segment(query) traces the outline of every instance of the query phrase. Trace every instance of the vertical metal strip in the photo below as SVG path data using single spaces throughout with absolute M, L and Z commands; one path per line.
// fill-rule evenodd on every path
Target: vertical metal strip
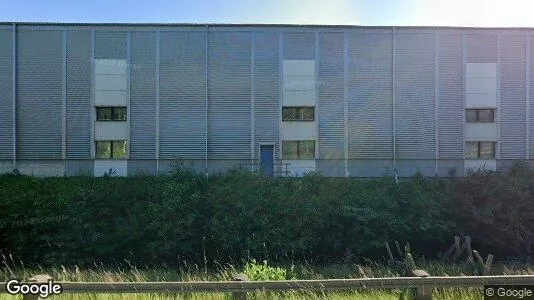
M 251 30 L 251 88 L 251 156 L 252 170 L 254 170 L 255 148 L 255 88 L 254 90 L 255 82 L 255 32 Z
M 434 56 L 434 77 L 435 81 L 434 92 L 434 113 L 435 145 L 435 176 L 438 176 L 439 147 L 439 99 L 440 99 L 439 94 L 440 93 L 439 86 L 439 43 L 438 34 L 436 31 L 435 35 Z
M 156 75 L 155 73 L 156 79 L 156 117 L 156 143 L 155 147 L 156 153 L 155 152 L 156 165 L 156 169 L 158 174 L 159 172 L 160 148 L 160 32 L 158 29 L 156 32 Z
M 525 148 L 526 146 L 525 152 L 526 150 L 525 157 L 528 162 L 530 158 L 530 101 L 530 42 L 531 38 L 529 34 L 526 37 L 526 63 L 525 86 L 526 90 L 525 109 L 525 115 L 526 143 Z
M 64 172 L 66 176 L 66 140 L 67 142 L 66 134 L 67 130 L 66 126 L 67 126 L 66 120 L 67 108 L 67 94 L 66 96 L 67 90 L 67 31 L 63 30 L 62 34 L 63 52 L 63 60 L 62 65 L 63 72 L 62 81 L 62 111 L 61 116 L 62 120 L 62 158 L 64 161 Z
M 462 117 L 462 136 L 461 157 L 464 167 L 464 175 L 466 170 L 465 165 L 465 130 L 466 124 L 465 120 L 466 96 L 466 43 L 466 39 L 465 34 L 462 34 L 462 90 L 463 98 L 462 113 L 461 111 Z
M 278 134 L 278 156 L 281 161 L 283 159 L 282 138 L 280 133 L 282 130 L 282 107 L 284 99 L 284 75 L 283 71 L 284 67 L 284 58 L 283 45 L 284 33 L 281 31 L 279 34 L 279 74 L 278 83 L 279 81 L 279 91 L 278 114 L 279 127 Z M 283 174 L 285 173 L 280 173 Z
M 497 144 L 495 148 L 496 148 L 495 159 L 500 159 L 501 153 L 501 141 L 500 137 L 501 133 L 501 125 L 500 127 L 501 121 L 500 122 L 501 116 L 501 106 L 500 108 L 501 86 L 500 82 L 501 80 L 501 67 L 500 69 L 501 64 L 500 60 L 501 54 L 501 46 L 500 35 L 497 35 L 497 68 L 496 72 L 497 76 L 497 109 L 496 114 L 497 120 Z
M 131 158 L 130 148 L 131 150 L 131 138 L 130 140 L 131 134 L 130 132 L 131 128 L 131 107 L 130 103 L 131 99 L 131 33 L 129 30 L 127 33 L 127 41 L 126 45 L 127 49 L 127 70 L 126 68 L 127 74 L 127 128 L 128 126 L 127 134 L 127 138 L 128 152 L 127 159 Z
M 90 126 L 91 132 L 91 159 L 95 160 L 95 122 L 96 118 L 95 107 L 95 45 L 96 33 L 93 29 L 91 32 L 91 110 L 90 114 L 91 118 Z
M 205 28 L 205 173 L 208 177 L 208 127 L 209 123 L 208 120 L 209 90 L 209 33 L 209 25 L 206 25 Z
M 395 36 L 396 28 L 392 26 L 392 119 L 393 141 L 393 164 L 395 177 L 397 173 L 396 160 L 397 155 L 396 152 L 396 75 L 395 77 L 396 71 L 395 65 L 396 57 L 396 38 Z
M 348 77 L 349 57 L 348 52 L 349 54 L 349 44 L 348 40 L 349 40 L 348 32 L 345 30 L 344 37 L 344 151 L 345 177 L 349 177 L 348 158 L 348 116 Z
M 319 126 L 319 113 L 320 108 L 318 99 L 319 91 L 319 85 L 320 85 L 318 80 L 319 76 L 319 65 L 320 57 L 319 36 L 319 32 L 315 30 L 315 50 L 314 61 L 315 63 L 314 76 L 315 96 L 314 94 L 315 102 L 315 125 L 316 129 L 315 156 L 315 160 L 320 159 L 320 154 L 319 145 L 320 141 Z
M 17 132 L 16 121 L 16 106 L 17 92 L 16 88 L 17 66 L 17 60 L 16 56 L 17 46 L 16 44 L 17 40 L 16 36 L 17 34 L 16 24 L 13 22 L 12 29 L 12 131 L 12 138 L 13 146 L 12 144 L 13 158 L 13 172 L 17 173 L 17 166 L 16 162 L 17 156 L 17 137 L 16 130 Z

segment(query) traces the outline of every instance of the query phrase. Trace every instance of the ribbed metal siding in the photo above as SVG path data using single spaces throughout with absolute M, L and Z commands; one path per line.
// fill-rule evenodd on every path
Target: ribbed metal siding
M 279 92 L 279 55 L 278 34 L 274 33 L 265 33 L 257 32 L 254 36 L 254 58 L 254 98 L 255 144 L 256 142 L 254 158 L 258 158 L 259 152 L 259 143 L 271 143 L 275 144 L 275 157 L 279 157 Z
M 434 90 L 435 84 L 434 77 L 434 34 L 425 34 L 397 33 L 396 38 L 395 78 L 396 96 L 395 102 L 396 112 L 396 148 L 397 157 L 401 159 L 435 159 L 435 119 Z
M 131 53 L 130 76 L 131 80 L 130 93 L 130 158 L 139 159 L 154 159 L 156 154 L 156 58 L 156 32 L 131 32 Z
M 496 62 L 497 52 L 497 41 L 496 36 L 492 35 L 470 34 L 466 34 L 465 39 L 466 63 L 475 63 Z
M 392 76 L 392 35 L 381 33 L 350 33 L 349 37 L 348 106 L 348 134 L 349 158 L 356 159 L 374 158 L 379 159 L 393 159 L 393 153 Z
M 500 90 L 501 94 L 500 99 L 500 159 L 525 159 L 526 131 L 525 125 L 526 119 L 525 113 L 526 85 L 525 79 L 526 69 L 526 38 L 523 36 L 505 36 L 500 37 L 501 44 L 500 61 Z
M 439 159 L 463 159 L 462 151 L 464 138 L 463 131 L 463 113 L 464 107 L 463 94 L 462 39 L 462 35 L 446 34 L 442 34 L 438 36 L 438 58 L 439 82 L 438 125 Z
M 66 157 L 69 159 L 90 159 L 91 155 L 91 112 L 92 108 L 91 87 L 91 31 L 69 31 L 67 34 L 67 75 L 66 80 L 67 88 L 66 107 Z
M 12 58 L 12 30 L 0 30 L 0 159 L 13 159 L 13 148 L 12 107 L 13 103 L 12 86 L 12 73 L 13 69 Z
M 17 36 L 17 134 L 18 138 L 17 157 L 23 159 L 61 159 L 62 149 L 62 131 L 61 127 L 62 105 L 63 58 L 64 60 L 62 31 L 39 31 L 19 30 Z
M 283 60 L 311 60 L 315 59 L 315 37 L 314 33 L 283 33 Z
M 251 38 L 250 32 L 211 32 L 209 38 L 209 66 L 208 141 L 208 158 L 213 159 L 250 159 L 251 109 Z
M 530 82 L 528 82 L 529 86 L 530 95 L 529 104 L 529 144 L 529 158 L 534 160 L 534 36 L 530 36 L 529 48 L 530 48 L 529 56 Z
M 94 59 L 126 59 L 127 55 L 127 32 L 100 31 L 95 32 L 95 48 Z
M 206 85 L 205 70 L 205 32 L 160 32 L 160 157 L 169 159 L 178 156 L 188 159 L 202 159 L 206 157 L 205 145 L 206 121 L 205 89 Z
M 319 59 L 318 89 L 318 95 L 317 99 L 319 108 L 318 112 L 319 138 L 320 136 L 319 149 L 320 158 L 326 159 L 344 158 L 344 98 L 344 33 L 319 33 L 319 39 L 320 55 Z

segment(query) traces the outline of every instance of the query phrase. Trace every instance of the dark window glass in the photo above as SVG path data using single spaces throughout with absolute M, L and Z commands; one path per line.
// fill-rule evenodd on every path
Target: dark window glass
M 96 158 L 100 159 L 121 158 L 127 158 L 127 141 L 96 141 Z
M 466 122 L 481 122 L 490 123 L 494 122 L 494 109 L 466 109 L 465 114 Z
M 103 159 L 107 159 L 112 157 L 111 154 L 111 142 L 109 141 L 97 141 L 96 144 L 96 158 Z
M 314 119 L 314 107 L 283 107 L 282 110 L 282 117 L 283 121 L 313 121 Z
M 127 108 L 125 107 L 97 107 L 97 121 L 126 121 L 127 119 Z
M 282 152 L 283 159 L 315 159 L 315 141 L 311 140 L 304 141 L 282 141 L 283 154 Z
M 495 159 L 495 142 L 466 142 L 465 157 L 467 159 Z

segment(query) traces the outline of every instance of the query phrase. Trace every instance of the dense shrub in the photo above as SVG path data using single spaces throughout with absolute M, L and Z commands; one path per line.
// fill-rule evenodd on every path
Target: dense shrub
M 379 259 L 384 258 L 383 241 L 410 241 L 416 252 L 431 256 L 448 246 L 455 234 L 468 234 L 473 237 L 475 246 L 482 252 L 490 251 L 503 256 L 520 256 L 531 255 L 534 225 L 534 211 L 531 194 L 534 174 L 528 167 L 518 165 L 508 175 L 478 171 L 463 179 L 426 179 L 419 176 L 397 182 L 387 177 L 374 179 L 324 178 L 317 174 L 310 174 L 302 178 L 268 178 L 261 174 L 237 170 L 208 178 L 179 166 L 173 174 L 154 177 L 106 178 L 77 177 L 65 178 L 36 178 L 21 176 L 0 177 L 0 248 L 5 253 L 10 253 L 28 264 L 56 265 L 67 264 L 86 265 L 101 262 L 105 264 L 129 263 L 142 265 L 241 261 L 248 258 L 273 261 L 296 260 L 320 261 L 364 257 Z

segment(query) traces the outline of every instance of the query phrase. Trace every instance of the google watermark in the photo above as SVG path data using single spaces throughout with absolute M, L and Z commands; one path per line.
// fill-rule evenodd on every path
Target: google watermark
M 61 285 L 50 280 L 45 283 L 22 282 L 16 279 L 12 279 L 6 283 L 6 291 L 11 295 L 35 295 L 44 298 L 46 298 L 52 295 L 57 295 L 63 292 L 63 289 Z
M 484 300 L 497 299 L 501 300 L 508 299 L 534 299 L 534 286 L 510 286 L 505 285 L 501 286 L 484 286 Z

